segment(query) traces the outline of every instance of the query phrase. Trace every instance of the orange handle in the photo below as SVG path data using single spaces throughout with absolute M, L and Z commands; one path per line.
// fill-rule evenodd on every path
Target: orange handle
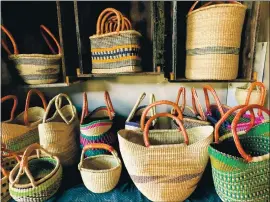
M 253 82 L 248 89 L 248 92 L 246 100 L 245 105 L 248 105 L 249 103 L 251 94 L 253 90 L 256 86 L 259 86 L 261 89 L 261 94 L 260 98 L 259 105 L 264 106 L 264 104 L 266 96 L 266 89 L 263 83 L 261 82 Z M 262 112 L 260 108 L 258 111 L 258 115 L 261 116 L 262 116 Z
M 41 33 L 45 41 L 49 47 L 53 54 L 57 54 L 55 50 L 53 48 L 51 44 L 45 34 L 44 31 L 51 37 L 57 46 L 58 50 L 58 54 L 61 54 L 61 50 L 60 45 L 56 38 L 55 37 L 48 28 L 43 25 L 40 25 L 40 27 Z
M 215 143 L 217 143 L 218 145 L 219 141 L 219 129 L 220 127 L 232 113 L 236 111 L 245 107 L 247 105 L 239 105 L 229 109 L 224 115 L 215 125 L 215 131 L 214 133 Z M 251 116 L 250 126 L 248 130 L 247 128 L 247 131 L 253 127 L 255 122 L 255 118 L 254 111 L 252 110 L 250 110 Z
M 260 109 L 264 112 L 269 115 L 270 113 L 270 111 L 269 110 L 265 108 L 260 105 L 256 104 L 254 104 L 246 106 L 238 112 L 234 119 L 232 123 L 232 130 L 233 136 L 237 149 L 240 154 L 245 160 L 249 162 L 253 160 L 252 159 L 253 157 L 245 152 L 242 146 L 238 136 L 237 133 L 237 125 L 239 121 L 239 120 L 242 116 L 247 110 L 251 110 L 256 109 L 254 108 Z
M 141 122 L 140 120 L 141 130 L 143 131 L 145 126 L 144 125 L 146 117 L 146 116 L 151 108 L 155 106 L 164 104 L 173 106 L 176 110 L 178 114 L 178 119 L 183 120 L 183 116 L 180 108 L 176 103 L 166 100 L 160 100 L 162 101 L 157 101 L 147 106 L 144 110 L 141 116 Z
M 179 118 L 180 117 L 177 117 L 169 113 L 160 113 L 158 114 L 157 114 L 151 117 L 147 122 L 145 126 L 145 129 L 143 134 L 144 136 L 144 142 L 146 147 L 148 147 L 150 146 L 149 137 L 149 128 L 151 125 L 152 121 L 159 117 L 169 117 L 175 120 L 179 126 L 180 127 L 179 131 L 182 131 L 184 137 L 184 141 L 188 146 L 189 142 L 189 141 L 186 130 L 185 129 L 182 122 Z
M 14 51 L 13 55 L 14 54 L 19 54 L 19 49 L 18 51 L 17 45 L 14 38 L 10 32 L 2 25 L 1 24 L 1 29 L 8 37 L 12 44 Z M 1 42 L 1 43 L 3 47 L 6 51 L 9 54 L 7 55 L 12 55 L 11 51 L 9 50 L 7 45 L 6 44 L 2 39 Z
M 203 89 L 205 97 L 206 106 L 207 110 L 207 114 L 211 115 L 210 105 L 210 101 L 209 99 L 208 92 L 207 93 L 208 89 L 212 94 L 215 100 L 219 111 L 221 115 L 221 117 L 224 116 L 224 113 L 221 102 L 220 101 L 215 90 L 209 85 L 204 85 Z
M 115 113 L 111 100 L 109 93 L 106 91 L 105 90 L 104 97 L 106 104 L 108 112 L 108 113 L 110 120 L 112 120 Z
M 109 18 L 109 20 L 108 20 L 109 23 L 107 24 L 107 26 L 108 26 L 108 24 L 109 24 L 111 27 L 109 27 L 109 28 L 112 28 L 112 25 L 114 25 L 113 29 L 110 29 L 111 31 L 116 31 L 116 28 L 117 28 L 117 23 L 116 22 L 117 22 L 117 19 L 116 16 L 113 16 Z M 124 17 L 124 16 L 122 17 L 123 19 L 122 21 L 124 21 L 124 29 L 120 30 L 120 31 L 124 31 L 124 30 L 131 30 L 132 29 L 132 26 L 129 20 L 128 20 L 128 18 Z M 108 27 L 107 27 L 107 30 L 109 30 Z
M 183 93 L 182 103 L 181 108 L 181 112 L 183 112 L 185 108 L 186 102 L 186 89 L 184 87 L 180 87 L 178 91 L 178 94 L 176 100 L 176 104 L 179 105 L 180 98 L 182 93 Z M 175 114 L 175 110 L 173 110 L 173 114 Z
M 10 118 L 9 121 L 12 121 L 14 119 L 14 115 L 17 107 L 18 101 L 17 97 L 14 95 L 6 95 L 8 96 L 3 96 L 5 97 L 1 98 L 1 103 L 2 103 L 7 100 L 12 99 L 14 100 L 13 106 L 11 112 Z
M 106 150 L 110 152 L 113 152 L 114 150 L 112 146 L 106 144 L 100 143 L 91 143 L 93 144 L 89 144 L 83 147 L 83 152 L 84 152 L 91 149 L 102 149 Z
M 192 95 L 192 105 L 194 110 L 197 116 L 198 115 L 198 113 L 201 118 L 202 119 L 200 120 L 207 121 L 207 119 L 204 113 L 203 109 L 201 105 L 196 91 L 194 87 L 191 89 Z
M 35 93 L 41 98 L 44 110 L 46 110 L 47 106 L 47 102 L 43 93 L 40 91 L 36 89 L 31 89 L 28 93 L 27 95 L 25 108 L 24 115 L 24 122 L 26 126 L 29 126 L 28 113 L 29 106 L 30 102 L 31 95 L 34 93 Z
M 82 124 L 85 117 L 89 114 L 88 107 L 87 93 L 85 91 L 83 94 L 83 101 L 82 112 L 81 117 L 80 124 Z

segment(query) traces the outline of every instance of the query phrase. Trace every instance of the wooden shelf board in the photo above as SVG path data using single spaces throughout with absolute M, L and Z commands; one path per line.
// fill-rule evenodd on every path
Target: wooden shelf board
M 173 83 L 184 82 L 229 82 L 227 83 L 234 82 L 253 82 L 256 80 L 248 79 L 242 79 L 226 80 L 195 80 L 183 78 L 180 78 L 175 80 L 170 80 L 168 81 Z
M 163 73 L 157 72 L 140 72 L 136 73 L 123 73 L 107 74 L 78 74 L 78 77 L 81 78 L 104 78 L 109 77 L 126 76 L 136 76 L 153 75 L 163 75 Z

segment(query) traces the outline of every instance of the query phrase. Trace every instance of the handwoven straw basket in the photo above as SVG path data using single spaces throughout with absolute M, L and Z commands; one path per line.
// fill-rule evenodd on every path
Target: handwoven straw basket
M 131 30 L 131 25 L 128 19 L 124 18 L 120 12 L 115 9 L 111 8 L 107 8 L 100 14 L 97 21 L 96 30 L 96 34 L 90 37 L 92 61 L 92 73 L 103 73 L 107 74 L 112 73 L 119 73 L 138 72 L 142 71 L 141 67 L 140 46 L 140 42 L 141 34 L 135 30 Z M 118 25 L 114 31 L 113 29 L 113 24 Z M 129 25 L 127 27 L 127 21 Z M 112 19 L 114 17 L 115 20 Z
M 178 92 L 178 95 L 176 100 L 176 104 L 178 104 L 182 93 L 183 93 L 183 102 L 181 106 L 181 110 L 183 115 L 184 115 L 183 120 L 184 127 L 187 129 L 200 126 L 204 126 L 211 125 L 211 123 L 207 121 L 207 118 L 204 113 L 201 105 L 198 98 L 195 88 L 192 88 L 191 93 L 192 91 L 192 107 L 186 105 L 186 92 L 185 88 L 181 87 Z M 176 121 L 172 119 L 171 122 L 171 128 L 174 129 L 178 129 L 179 127 L 176 122 Z M 175 115 L 177 115 L 174 109 L 172 109 L 171 113 Z
M 195 190 L 208 162 L 209 157 L 207 153 L 207 148 L 212 141 L 213 135 L 213 126 L 203 126 L 185 130 L 182 123 L 183 118 L 180 109 L 175 103 L 168 101 L 158 101 L 147 107 L 143 113 L 141 121 L 142 131 L 122 130 L 118 131 L 118 136 L 120 149 L 123 160 L 128 172 L 139 191 L 149 199 L 153 201 L 182 201 L 189 197 L 191 193 Z M 149 131 L 149 127 L 153 120 L 162 116 L 167 116 L 176 120 L 182 131 L 176 130 L 153 130 Z M 149 119 L 144 127 L 145 117 L 151 107 L 160 104 L 169 104 L 176 108 L 178 113 L 178 117 L 168 113 L 163 113 L 157 114 Z
M 86 187 L 91 191 L 95 193 L 102 193 L 110 191 L 116 186 L 119 180 L 121 174 L 122 166 L 121 160 L 119 159 L 116 151 L 110 146 L 106 144 L 97 143 L 93 143 L 85 146 L 82 151 L 81 158 L 78 168 L 81 174 L 82 179 Z M 103 149 L 107 150 L 113 154 L 111 155 L 99 155 L 92 157 L 88 157 L 84 159 L 84 152 L 90 149 Z
M 186 59 L 186 70 L 185 75 L 187 79 L 202 80 L 225 80 L 236 79 L 238 72 L 239 55 L 242 29 L 245 16 L 246 8 L 247 7 L 237 2 L 226 3 L 218 3 L 214 5 L 206 6 L 193 10 L 198 2 L 195 2 L 187 16 L 187 31 L 186 50 L 187 54 Z
M 56 96 L 49 102 L 48 107 L 43 118 L 43 121 L 38 127 L 40 141 L 40 145 L 51 153 L 59 158 L 62 165 L 65 166 L 69 166 L 73 165 L 78 162 L 78 150 L 76 138 L 79 134 L 79 122 L 76 109 L 67 95 L 61 93 Z M 56 110 L 54 114 L 51 118 L 47 118 L 49 111 L 52 106 L 54 102 Z M 60 108 L 62 101 L 62 97 L 66 98 L 69 104 L 64 106 Z
M 253 127 L 254 119 L 247 133 L 242 131 L 237 133 L 236 126 L 241 116 L 249 109 L 254 116 L 253 108 L 260 108 L 269 115 L 270 111 L 259 105 L 241 105 L 235 107 L 228 111 L 225 115 L 217 124 L 215 130 L 215 144 L 211 144 L 208 150 L 210 157 L 215 188 L 220 198 L 225 202 L 231 202 L 235 201 L 240 202 L 256 202 L 254 201 L 263 202 L 270 201 L 269 191 L 270 175 L 269 159 L 270 143 L 269 130 L 270 124 L 269 120 Z M 218 129 L 222 123 L 229 115 L 229 114 L 238 109 L 242 109 L 237 114 L 232 124 L 232 132 L 228 133 L 220 138 L 219 136 Z
M 147 107 L 145 106 L 143 106 L 139 107 L 140 103 L 142 102 L 146 95 L 146 93 L 142 93 L 135 104 L 128 117 L 125 123 L 125 129 L 132 130 L 140 130 L 140 126 L 139 121 L 140 121 L 143 110 Z M 154 94 L 150 94 L 150 97 L 149 104 L 151 104 L 155 102 L 155 98 Z M 148 118 L 155 115 L 156 113 L 156 109 L 154 106 L 151 110 L 151 112 L 150 116 L 147 116 Z M 152 127 L 155 127 L 156 121 L 156 120 L 152 122 Z
M 1 25 L 1 29 L 6 33 L 10 40 L 13 46 L 14 51 L 13 55 L 8 48 L 5 42 L 2 39 L 2 45 L 9 55 L 9 59 L 13 61 L 17 70 L 18 70 L 20 76 L 24 81 L 25 83 L 30 84 L 46 84 L 55 83 L 59 79 L 59 75 L 61 62 L 61 49 L 59 44 L 54 35 L 43 25 L 40 26 L 42 35 L 51 50 L 53 54 L 20 54 L 16 44 L 15 40 L 11 34 L 6 28 Z M 56 44 L 58 49 L 58 53 L 55 52 L 50 43 L 43 32 L 43 31 L 47 32 L 52 39 L 53 39 Z
M 7 149 L 15 152 L 20 151 L 24 151 L 25 148 L 31 144 L 39 142 L 38 128 L 38 124 L 42 122 L 42 117 L 44 116 L 47 105 L 47 103 L 43 93 L 35 89 L 31 89 L 27 95 L 25 107 L 24 111 L 14 118 L 14 113 L 16 109 L 17 103 L 17 97 L 13 95 L 6 96 L 1 99 L 1 103 L 9 99 L 13 99 L 14 103 L 13 108 L 11 112 L 11 119 L 7 121 L 1 123 L 1 138 L 2 142 L 6 145 Z M 29 108 L 30 100 L 33 93 L 36 93 L 41 99 L 43 104 L 43 108 L 37 106 Z
M 111 129 L 112 129 L 115 113 L 110 97 L 107 91 L 104 94 L 104 98 L 106 103 L 106 107 L 104 106 L 99 107 L 90 113 L 88 111 L 88 102 L 86 93 L 83 94 L 83 108 L 81 117 L 80 128 L 80 147 L 82 148 L 87 145 L 93 143 L 103 143 L 113 145 L 117 138 Z M 106 150 L 100 149 L 95 149 L 93 150 L 89 150 L 85 152 L 85 156 L 89 156 L 106 153 Z
M 58 158 L 58 157 L 51 155 L 38 144 L 37 143 L 30 145 L 25 151 L 21 163 L 16 165 L 10 173 L 9 180 L 10 184 L 9 185 L 10 194 L 14 200 L 24 202 L 39 202 L 47 200 L 55 194 L 59 188 L 61 183 L 62 175 L 62 167 Z M 37 151 L 37 155 L 28 156 L 35 150 Z M 43 152 L 40 154 L 39 152 Z

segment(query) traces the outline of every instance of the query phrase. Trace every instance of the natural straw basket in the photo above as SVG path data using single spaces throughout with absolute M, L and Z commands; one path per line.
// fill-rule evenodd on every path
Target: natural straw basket
M 185 88 L 181 87 L 178 92 L 178 95 L 176 100 L 176 104 L 178 104 L 182 93 L 183 93 L 183 102 L 181 106 L 181 109 L 184 116 L 183 121 L 184 126 L 186 129 L 200 126 L 204 126 L 211 125 L 211 123 L 207 121 L 207 118 L 204 113 L 201 105 L 198 98 L 195 88 L 192 88 L 191 93 L 192 91 L 192 107 L 186 105 L 186 92 Z M 171 122 L 171 128 L 174 129 L 178 129 L 179 127 L 176 122 L 176 121 L 172 119 Z M 171 113 L 174 115 L 177 115 L 174 109 L 173 108 Z
M 20 76 L 21 76 L 25 83 L 30 84 L 46 84 L 55 83 L 59 79 L 59 75 L 61 62 L 61 49 L 59 44 L 54 35 L 44 25 L 40 25 L 42 35 L 49 47 L 53 54 L 20 54 L 16 44 L 15 40 L 9 31 L 5 27 L 1 25 L 1 28 L 6 34 L 9 38 L 13 46 L 14 51 L 13 55 L 8 48 L 6 44 L 3 40 L 1 42 L 3 47 L 7 52 L 9 56 L 9 59 L 13 61 L 17 70 L 18 70 Z M 48 34 L 53 40 L 56 44 L 58 49 L 58 53 L 55 52 L 46 36 L 45 37 L 44 31 L 48 33 Z
M 207 164 L 209 157 L 207 153 L 207 148 L 212 141 L 213 135 L 213 126 L 203 126 L 185 130 L 182 121 L 183 119 L 180 108 L 174 103 L 169 101 L 158 101 L 148 106 L 143 112 L 141 120 L 141 127 L 142 131 L 122 130 L 118 131 L 118 136 L 120 149 L 123 160 L 128 172 L 136 186 L 147 198 L 153 201 L 184 201 L 195 190 Z M 182 131 L 176 130 L 148 130 L 153 120 L 162 116 L 166 116 L 175 119 L 180 127 Z M 160 113 L 150 118 L 144 127 L 145 116 L 152 107 L 161 104 L 167 104 L 172 106 L 177 109 L 178 117 L 168 113 Z
M 131 30 L 131 25 L 128 19 L 124 18 L 120 12 L 115 9 L 111 8 L 107 8 L 100 14 L 97 21 L 96 30 L 96 34 L 90 37 L 92 60 L 92 73 L 119 73 L 138 72 L 142 71 L 141 67 L 140 46 L 140 42 L 141 34 L 135 30 Z M 113 30 L 113 24 L 117 24 L 116 30 Z M 111 21 L 107 20 L 111 16 Z M 107 23 L 112 25 L 106 25 L 106 21 Z M 115 15 L 116 19 L 113 18 Z
M 117 184 L 121 175 L 122 165 L 121 161 L 118 157 L 117 152 L 110 146 L 106 144 L 98 143 L 94 143 L 85 146 L 82 151 L 81 158 L 78 168 L 81 174 L 82 179 L 86 187 L 91 191 L 95 193 L 104 193 L 112 190 Z M 108 151 L 112 153 L 112 155 L 99 155 L 92 157 L 88 157 L 84 159 L 84 152 L 90 149 L 103 149 Z
M 125 129 L 132 130 L 140 130 L 140 121 L 143 110 L 148 106 L 143 106 L 139 107 L 140 103 L 142 102 L 146 95 L 146 93 L 142 93 L 135 104 L 128 117 L 125 123 Z M 149 104 L 151 104 L 155 102 L 155 98 L 154 94 L 150 94 L 150 97 Z M 149 117 L 148 115 L 148 119 L 156 114 L 156 109 L 154 106 L 151 110 L 151 113 Z M 155 127 L 156 121 L 155 119 L 152 123 L 152 128 Z
M 28 146 L 34 143 L 38 143 L 39 141 L 38 128 L 38 124 L 42 122 L 42 117 L 44 116 L 47 105 L 47 103 L 43 93 L 35 89 L 31 89 L 27 95 L 25 107 L 24 111 L 14 118 L 14 112 L 16 108 L 17 104 L 17 97 L 12 95 L 1 98 L 1 102 L 5 101 L 9 99 L 14 99 L 14 104 L 13 108 L 11 112 L 11 120 L 7 121 L 1 123 L 1 137 L 2 143 L 4 143 L 8 149 L 15 152 L 19 151 L 23 151 Z M 43 108 L 37 106 L 29 108 L 30 100 L 33 93 L 36 93 L 41 99 L 43 104 Z
M 197 0 L 190 10 L 187 16 L 187 31 L 186 50 L 187 54 L 186 59 L 186 70 L 185 75 L 187 79 L 201 80 L 205 80 L 209 79 L 214 80 L 227 80 L 236 79 L 238 72 L 239 55 L 242 29 L 247 7 L 237 2 L 224 3 L 220 3 L 208 6 L 204 6 L 195 10 L 194 9 L 198 2 Z
M 43 121 L 38 127 L 40 142 L 41 146 L 43 147 L 51 153 L 59 158 L 62 165 L 65 166 L 69 166 L 73 165 L 78 162 L 78 151 L 76 138 L 79 134 L 79 122 L 76 109 L 67 95 L 61 93 L 56 96 L 49 102 L 48 107 L 43 118 Z M 47 119 L 48 114 L 53 104 L 54 102 L 56 110 L 53 116 Z M 62 107 L 61 108 L 62 98 L 66 98 L 69 104 Z
M 15 166 L 13 170 L 10 172 L 9 181 L 10 182 L 9 186 L 10 194 L 14 200 L 24 202 L 39 202 L 47 200 L 55 194 L 59 188 L 61 183 L 62 175 L 62 167 L 58 158 L 50 154 L 38 144 L 36 143 L 29 146 L 25 151 L 22 158 L 21 162 Z M 37 155 L 28 156 L 36 149 Z M 42 152 L 40 155 L 40 151 Z
M 234 201 L 241 202 L 253 202 L 257 201 L 264 202 L 270 200 L 269 195 L 270 171 L 269 162 L 270 154 L 269 156 L 270 146 L 269 129 L 270 125 L 269 121 L 253 127 L 254 123 L 254 117 L 251 123 L 248 132 L 244 132 L 236 133 L 236 126 L 241 116 L 249 109 L 254 116 L 253 109 L 258 108 L 269 114 L 269 110 L 266 109 L 259 105 L 241 105 L 233 108 L 226 112 L 225 116 L 217 123 L 215 130 L 215 144 L 211 144 L 208 150 L 210 155 L 213 176 L 215 188 L 220 198 L 225 202 L 230 202 Z M 229 115 L 231 113 L 238 109 L 242 109 L 237 114 L 232 124 L 232 132 L 225 135 L 220 138 L 218 130 L 220 126 L 226 119 Z

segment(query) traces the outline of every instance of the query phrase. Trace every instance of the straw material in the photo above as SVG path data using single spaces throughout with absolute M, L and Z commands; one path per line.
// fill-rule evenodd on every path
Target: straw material
M 62 175 L 62 167 L 59 160 L 56 156 L 52 156 L 46 151 L 37 144 L 33 144 L 25 151 L 22 162 L 19 164 L 17 164 L 11 172 L 9 178 L 10 183 L 9 186 L 10 194 L 14 200 L 24 202 L 39 202 L 47 200 L 55 194 L 59 188 L 61 183 Z M 34 149 L 41 149 L 44 153 L 28 157 Z
M 106 146 L 113 155 L 99 155 L 92 157 L 88 157 L 84 160 L 84 152 L 92 147 L 101 149 L 103 147 L 97 145 L 106 145 L 104 144 L 90 144 L 84 147 L 83 151 L 81 155 L 81 160 L 78 166 L 80 172 L 84 183 L 87 188 L 91 191 L 95 193 L 104 193 L 112 190 L 117 184 L 119 180 L 121 174 L 122 166 L 121 160 L 119 159 L 117 154 L 115 150 L 107 144 Z
M 238 3 L 230 3 L 228 4 L 218 4 L 205 7 L 192 11 L 190 11 L 187 17 L 187 34 L 186 49 L 187 53 L 186 60 L 186 69 L 185 76 L 189 79 L 202 80 L 206 79 L 221 80 L 225 80 L 236 79 L 238 72 L 239 54 L 242 29 L 244 21 L 246 9 L 246 6 Z
M 43 123 L 39 124 L 38 128 L 39 132 L 40 143 L 42 147 L 43 147 L 51 153 L 59 158 L 62 165 L 65 166 L 70 166 L 76 163 L 78 159 L 78 150 L 77 146 L 76 139 L 79 133 L 79 122 L 76 109 L 73 105 L 69 98 L 66 94 L 59 94 L 50 101 L 47 109 L 43 119 Z M 51 107 L 54 102 L 55 102 L 56 111 L 51 118 L 47 119 L 47 116 Z M 64 96 L 68 100 L 69 104 L 62 107 L 58 106 L 60 101 Z

